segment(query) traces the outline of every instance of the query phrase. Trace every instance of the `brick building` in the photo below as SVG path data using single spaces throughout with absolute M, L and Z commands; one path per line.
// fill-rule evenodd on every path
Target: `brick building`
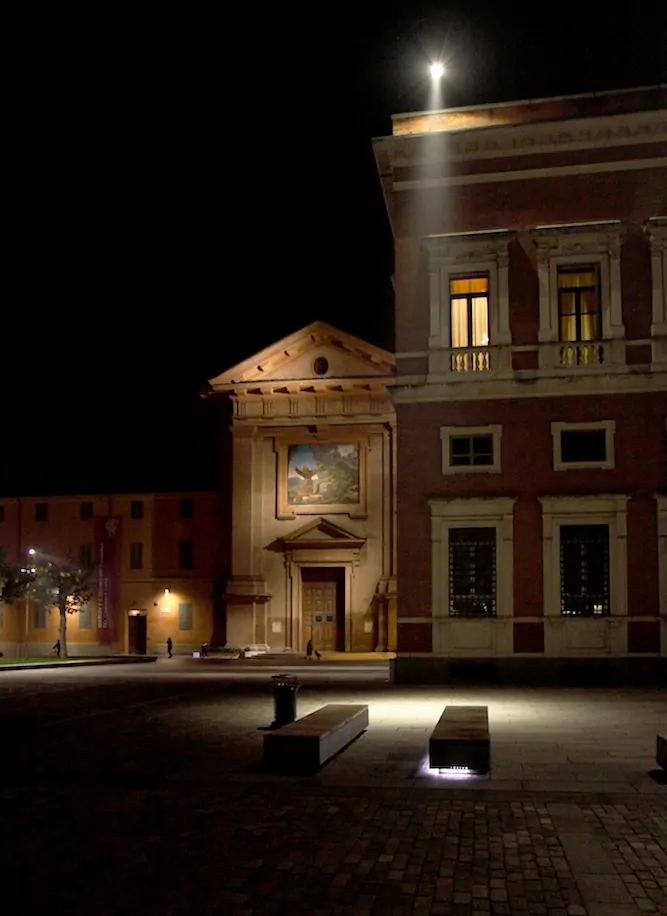
M 498 676 L 558 677 L 562 666 L 623 675 L 639 672 L 655 676 L 667 654 L 667 87 L 395 116 L 392 136 L 375 140 L 374 148 L 395 237 L 397 376 L 394 392 L 398 434 L 398 652 L 394 672 L 396 680 L 446 680 L 474 665 Z

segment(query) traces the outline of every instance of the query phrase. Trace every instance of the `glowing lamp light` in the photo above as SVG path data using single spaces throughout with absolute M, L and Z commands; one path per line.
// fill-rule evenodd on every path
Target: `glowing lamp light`
M 436 81 L 442 78 L 445 72 L 444 65 L 440 62 L 435 61 L 431 64 L 429 68 L 430 75 L 434 81 Z
M 164 596 L 167 597 L 170 593 L 170 592 L 169 588 L 165 588 L 164 591 Z
M 28 555 L 33 556 L 35 555 L 36 551 L 34 548 L 31 548 L 27 550 Z

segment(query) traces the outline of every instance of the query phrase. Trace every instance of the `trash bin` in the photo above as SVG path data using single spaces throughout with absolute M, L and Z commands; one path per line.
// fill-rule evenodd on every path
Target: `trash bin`
M 296 697 L 299 685 L 296 677 L 284 674 L 271 676 L 274 683 L 274 721 L 271 728 L 277 728 L 295 721 L 296 717 Z

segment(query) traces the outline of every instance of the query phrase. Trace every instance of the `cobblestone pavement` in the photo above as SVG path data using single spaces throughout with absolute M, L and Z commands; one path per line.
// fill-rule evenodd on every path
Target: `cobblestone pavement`
M 378 916 L 386 914 L 604 916 L 667 913 L 667 787 L 653 777 L 655 732 L 667 721 L 664 690 L 543 691 L 470 688 L 401 689 L 371 681 L 354 687 L 312 680 L 300 694 L 300 715 L 331 701 L 368 701 L 372 716 L 369 730 L 314 777 L 281 777 L 262 772 L 260 727 L 271 721 L 271 701 L 266 686 L 191 674 L 185 666 L 169 671 L 158 662 L 155 675 L 82 671 L 16 680 L 0 691 L 0 725 L 4 751 L 0 758 L 0 842 L 5 870 L 0 887 L 13 916 L 60 911 L 74 914 L 170 916 L 289 914 L 296 916 Z M 444 781 L 423 768 L 428 733 L 445 702 L 488 703 L 494 753 L 491 779 Z

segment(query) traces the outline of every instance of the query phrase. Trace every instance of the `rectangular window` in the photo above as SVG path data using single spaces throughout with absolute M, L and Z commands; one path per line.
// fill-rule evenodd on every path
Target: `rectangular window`
M 132 500 L 130 506 L 130 514 L 131 518 L 136 520 L 143 519 L 144 515 L 144 504 L 143 500 Z
M 143 568 L 143 543 L 139 542 L 130 544 L 130 569 L 139 570 Z
M 179 565 L 180 569 L 194 569 L 194 546 L 193 542 L 179 542 Z
M 179 630 L 191 630 L 193 627 L 193 618 L 192 603 L 179 603 L 178 610 L 178 626 Z
M 35 605 L 33 611 L 33 627 L 36 629 L 46 629 L 46 608 L 41 605 Z
M 48 510 L 49 508 L 48 503 L 35 503 L 35 520 L 44 522 L 48 521 Z
M 81 605 L 78 616 L 79 629 L 92 629 L 92 612 L 90 603 L 88 602 Z
M 493 464 L 493 434 L 474 436 L 450 436 L 450 466 L 487 466 Z
M 581 463 L 592 462 L 596 463 L 605 462 L 607 458 L 606 438 L 607 438 L 605 429 L 565 430 L 561 432 L 561 463 Z
M 451 338 L 451 348 L 483 347 L 489 345 L 489 279 L 487 275 L 454 278 L 450 280 Z
M 560 340 L 564 342 L 571 342 L 599 340 L 601 336 L 600 321 L 599 270 L 598 265 L 558 267 L 557 275 L 558 289 L 558 305 Z
M 183 519 L 189 519 L 194 517 L 194 498 L 180 498 L 180 517 Z
M 83 567 L 87 568 L 93 566 L 93 547 L 92 543 L 86 543 L 81 545 L 80 552 L 80 561 Z
M 450 585 L 449 606 L 450 616 L 483 617 L 496 616 L 496 527 L 483 527 L 481 528 L 450 528 L 449 533 L 449 581 Z
M 599 525 L 560 525 L 560 572 L 561 614 L 568 616 L 608 616 L 610 611 L 609 558 L 609 526 L 605 524 Z
M 0 504 L 0 523 L 5 521 L 5 509 L 4 505 Z
M 82 501 L 80 507 L 80 516 L 81 520 L 87 520 L 92 519 L 93 515 L 93 501 Z

